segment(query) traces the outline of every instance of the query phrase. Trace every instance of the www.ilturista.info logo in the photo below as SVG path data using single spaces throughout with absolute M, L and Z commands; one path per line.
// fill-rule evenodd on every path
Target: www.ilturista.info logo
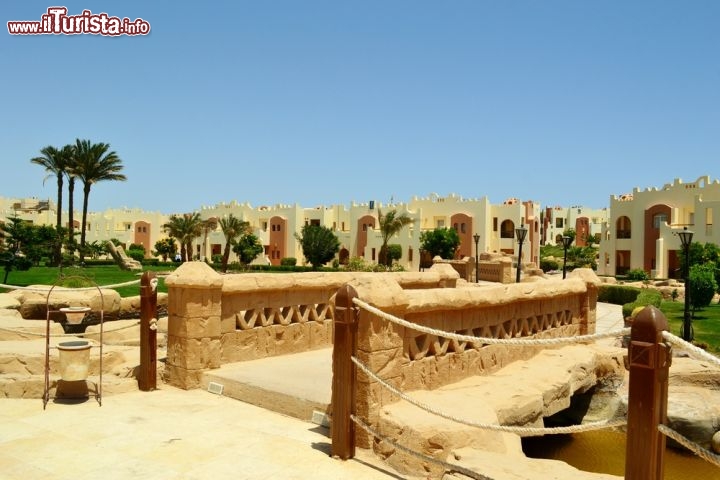
M 84 10 L 80 15 L 67 15 L 67 7 L 51 7 L 47 9 L 47 13 L 42 15 L 40 21 L 7 21 L 8 31 L 11 35 L 74 34 L 89 34 L 115 36 L 126 35 L 147 35 L 150 31 L 150 23 L 139 17 L 133 21 L 127 18 L 112 17 L 104 13 L 94 14 L 89 10 Z

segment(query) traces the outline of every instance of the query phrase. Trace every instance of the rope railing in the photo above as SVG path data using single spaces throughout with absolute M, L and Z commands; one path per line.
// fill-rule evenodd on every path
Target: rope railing
M 46 337 L 46 333 L 37 333 L 20 329 L 11 329 L 0 327 L 0 331 L 4 331 L 8 332 L 13 333 L 31 336 Z M 98 332 L 83 332 L 81 333 L 74 333 L 52 334 L 48 335 L 51 337 L 83 337 L 86 335 L 96 335 Z M 111 333 L 139 326 L 140 322 L 139 321 L 132 324 L 117 328 L 109 330 L 104 330 L 103 333 Z
M 454 333 L 435 329 L 414 323 L 392 315 L 385 312 L 357 298 L 353 298 L 353 303 L 358 306 L 377 316 L 395 324 L 424 333 L 462 342 L 475 343 L 480 343 L 490 345 L 542 346 L 545 345 L 565 345 L 579 343 L 590 342 L 606 338 L 613 338 L 624 335 L 630 335 L 630 328 L 625 328 L 615 331 L 586 335 L 580 335 L 569 337 L 543 338 L 518 338 L 504 339 L 485 337 L 479 337 Z
M 121 283 L 101 286 L 85 287 L 67 287 L 57 286 L 61 288 L 65 291 L 84 291 L 102 289 L 113 289 L 138 284 L 142 280 L 138 279 Z M 0 288 L 12 290 L 21 290 L 43 292 L 47 293 L 52 287 L 51 285 L 43 286 L 26 287 L 6 284 L 0 284 Z
M 626 425 L 626 420 L 622 419 L 611 421 L 589 422 L 585 424 L 563 427 L 553 427 L 549 428 L 539 427 L 526 427 L 510 426 L 477 422 L 453 416 L 419 401 L 409 396 L 390 384 L 386 382 L 369 369 L 366 365 L 355 357 L 351 357 L 352 362 L 372 379 L 378 382 L 382 387 L 415 406 L 427 412 L 451 421 L 473 427 L 485 430 L 497 431 L 507 433 L 513 433 L 526 436 L 539 436 L 549 434 L 564 434 L 577 433 L 610 428 L 619 427 Z
M 664 425 L 658 425 L 658 430 L 666 436 L 674 440 L 704 460 L 713 464 L 716 466 L 720 467 L 720 455 L 715 454 L 703 448 L 696 443 L 688 439 L 674 430 Z
M 716 365 L 716 366 L 720 366 L 720 358 L 711 354 L 700 348 L 667 331 L 663 331 L 663 337 L 667 342 L 693 354 L 698 358 L 700 358 Z
M 354 423 L 375 438 L 390 445 L 394 448 L 420 459 L 437 465 L 443 468 L 448 472 L 456 472 L 476 480 L 494 480 L 491 478 L 480 474 L 460 465 L 450 463 L 415 451 L 407 447 L 396 442 L 388 437 L 384 436 L 363 422 L 353 414 L 350 417 Z

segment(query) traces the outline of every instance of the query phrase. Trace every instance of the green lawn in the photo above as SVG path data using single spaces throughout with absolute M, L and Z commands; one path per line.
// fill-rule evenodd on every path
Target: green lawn
M 108 266 L 92 266 L 83 268 L 73 267 L 63 267 L 62 272 L 63 278 L 74 277 L 80 277 L 101 286 L 118 284 L 140 279 L 142 272 L 121 270 L 118 266 L 110 265 Z M 35 285 L 60 285 L 60 269 L 51 267 L 33 267 L 26 271 L 11 271 L 6 283 L 10 285 L 24 286 Z M 116 288 L 122 297 L 139 295 L 139 284 Z M 150 271 L 158 273 L 166 273 L 170 270 L 166 267 L 145 267 L 143 271 Z M 160 276 L 158 288 L 158 292 L 168 292 L 163 280 Z M 0 293 L 8 290 L 0 288 Z M 92 286 L 91 282 L 88 286 Z
M 716 354 L 720 354 L 720 305 L 713 304 L 700 311 L 695 312 L 692 323 L 694 331 L 694 340 L 697 345 L 706 344 L 707 350 Z M 670 332 L 677 336 L 681 337 L 681 328 L 683 319 L 684 303 L 680 302 L 664 301 L 661 305 L 661 310 L 665 315 L 669 322 L 670 326 Z

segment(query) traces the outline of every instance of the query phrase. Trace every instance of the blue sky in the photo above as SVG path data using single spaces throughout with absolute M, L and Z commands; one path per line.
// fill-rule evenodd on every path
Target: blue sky
M 607 207 L 611 196 L 670 182 L 677 177 L 689 182 L 707 174 L 716 179 L 720 147 L 720 6 L 716 0 L 672 1 L 608 0 L 474 1 L 206 1 L 40 2 L 2 1 L 0 144 L 0 196 L 55 198 L 55 180 L 45 181 L 42 169 L 28 161 L 47 145 L 61 146 L 80 138 L 109 143 L 124 162 L 127 183 L 105 182 L 93 186 L 89 210 L 134 207 L 166 213 L 186 212 L 225 201 L 250 202 L 253 206 L 296 203 L 305 206 L 410 200 L 413 195 L 454 193 L 467 198 L 488 197 L 493 204 L 512 196 L 549 205 Z M 17 36 L 7 33 L 6 21 L 38 19 L 51 5 L 67 6 L 70 15 L 83 10 L 150 22 L 152 32 L 146 36 L 47 35 Z

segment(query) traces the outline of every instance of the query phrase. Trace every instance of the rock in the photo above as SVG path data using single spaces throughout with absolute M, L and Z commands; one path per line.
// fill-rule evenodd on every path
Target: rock
M 20 302 L 13 295 L 5 293 L 0 293 L 0 309 L 5 310 L 3 309 L 8 309 L 17 310 L 20 306 Z
M 11 293 L 17 300 L 21 304 L 19 308 L 22 318 L 29 319 L 46 319 L 48 306 L 51 310 L 57 310 L 62 307 L 73 306 L 87 306 L 94 312 L 104 311 L 105 315 L 117 314 L 120 308 L 120 295 L 117 291 L 108 289 L 96 290 L 98 289 L 83 290 L 69 289 L 61 287 L 56 287 L 48 294 L 49 290 L 47 286 L 37 286 L 38 289 L 45 289 L 45 291 L 39 290 L 17 290 Z M 50 317 L 54 320 L 64 320 L 64 314 L 57 312 Z
M 714 452 L 720 454 L 720 430 L 713 435 L 713 436 L 711 440 L 711 447 Z

